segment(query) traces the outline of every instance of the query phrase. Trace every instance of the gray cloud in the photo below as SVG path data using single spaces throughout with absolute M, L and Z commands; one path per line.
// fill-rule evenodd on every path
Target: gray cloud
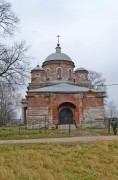
M 15 39 L 19 41 L 23 39 L 27 41 L 27 43 L 31 45 L 31 53 L 35 58 L 32 63 L 32 66 L 35 66 L 38 62 L 42 63 L 49 54 L 55 51 L 56 41 L 56 35 L 59 34 L 61 35 L 61 40 L 62 51 L 69 55 L 73 60 L 77 67 L 84 67 L 88 69 L 96 70 L 98 72 L 102 72 L 103 76 L 107 79 L 107 83 L 118 83 L 118 69 L 117 71 L 118 63 L 118 0 L 101 0 L 97 1 L 93 0 L 73 0 L 62 0 L 58 1 L 52 0 L 35 0 L 31 1 L 27 0 L 22 0 L 18 1 L 14 0 L 10 0 L 13 6 L 13 9 L 21 21 L 20 28 L 20 33 L 16 33 Z M 118 98 L 117 94 L 118 86 L 108 87 L 108 93 L 111 99 L 118 105 Z

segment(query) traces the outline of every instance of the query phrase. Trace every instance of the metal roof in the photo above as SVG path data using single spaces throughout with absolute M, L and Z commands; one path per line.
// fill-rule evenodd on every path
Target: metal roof
M 86 68 L 79 67 L 81 68 L 78 68 L 74 71 L 89 71 L 85 69 Z
M 43 70 L 44 71 L 43 67 L 42 69 L 38 64 L 33 70 L 32 68 L 33 72 L 35 70 L 41 70 L 42 71 Z
M 64 83 L 60 83 L 60 84 L 50 86 L 36 89 L 30 90 L 28 91 L 33 92 L 52 92 L 57 93 L 55 92 L 60 93 L 76 93 L 87 92 L 91 89 L 84 87 L 82 87 L 74 85 Z
M 45 61 L 56 60 L 62 60 L 71 61 L 72 62 L 71 58 L 67 55 L 65 53 L 57 52 L 55 53 L 53 53 L 48 56 L 45 60 Z

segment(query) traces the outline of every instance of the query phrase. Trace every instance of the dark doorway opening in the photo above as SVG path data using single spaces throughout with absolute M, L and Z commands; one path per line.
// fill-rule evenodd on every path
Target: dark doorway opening
M 59 116 L 59 124 L 74 124 L 73 119 L 73 113 L 71 109 L 67 108 L 64 108 L 60 111 Z

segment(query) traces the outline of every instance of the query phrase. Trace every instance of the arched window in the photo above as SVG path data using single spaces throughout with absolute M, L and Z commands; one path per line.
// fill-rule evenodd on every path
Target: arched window
M 63 69 L 59 68 L 57 70 L 57 78 L 62 78 L 62 70 Z
M 79 78 L 80 81 L 85 81 L 86 78 L 84 74 L 81 74 Z
M 40 80 L 40 75 L 38 73 L 36 76 L 36 82 L 39 82 Z
M 46 69 L 46 79 L 50 79 L 50 69 Z
M 68 72 L 68 79 L 71 80 L 72 78 L 72 69 L 69 69 Z

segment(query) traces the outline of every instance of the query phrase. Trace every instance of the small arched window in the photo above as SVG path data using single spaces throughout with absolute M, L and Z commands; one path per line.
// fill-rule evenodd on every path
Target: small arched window
M 46 69 L 46 79 L 50 79 L 50 69 Z
M 72 69 L 69 69 L 68 72 L 68 79 L 71 80 L 72 78 Z
M 81 74 L 79 78 L 80 81 L 85 81 L 86 78 L 84 74 Z
M 36 76 L 36 82 L 39 82 L 40 80 L 40 75 L 38 73 Z
M 63 69 L 59 68 L 57 70 L 57 78 L 62 78 L 62 70 Z

